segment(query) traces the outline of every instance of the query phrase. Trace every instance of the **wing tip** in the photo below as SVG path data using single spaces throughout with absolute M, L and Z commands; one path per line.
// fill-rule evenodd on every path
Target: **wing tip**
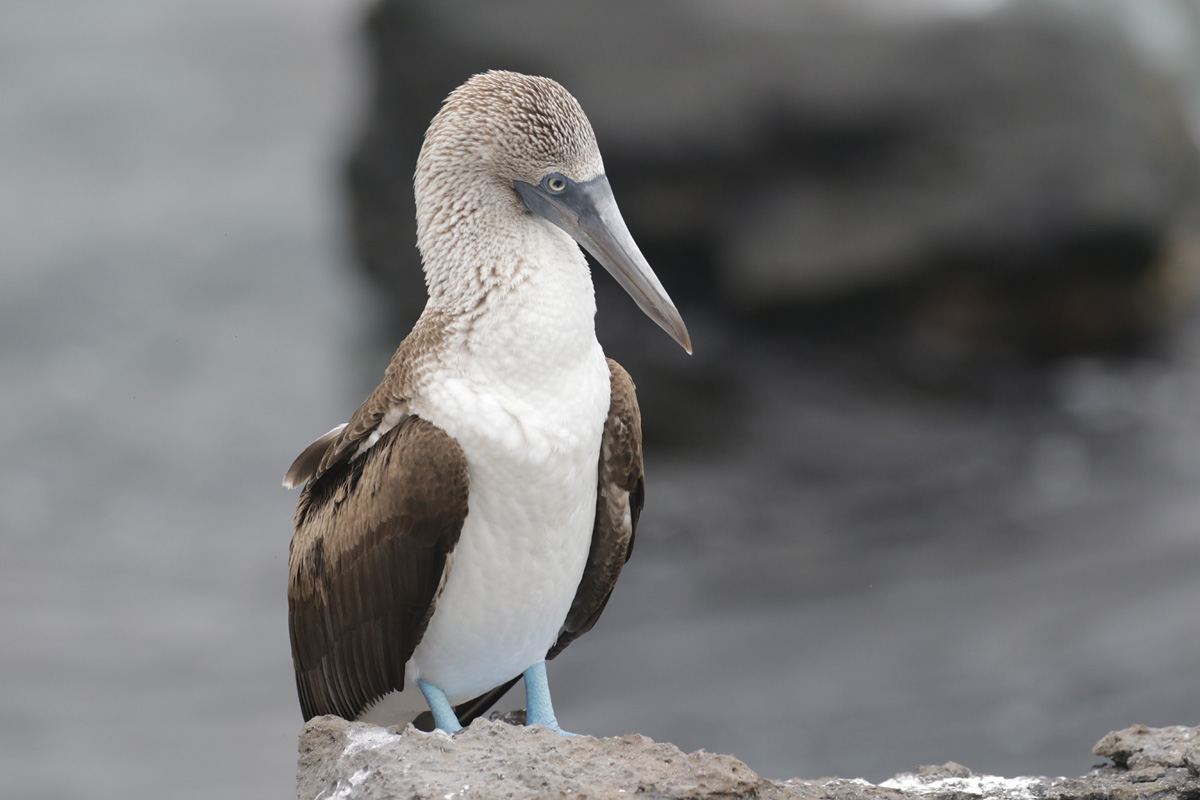
M 283 478 L 282 485 L 285 489 L 294 489 L 300 487 L 315 475 L 322 459 L 329 446 L 338 435 L 347 427 L 348 423 L 342 423 L 321 436 L 306 448 L 294 461 Z

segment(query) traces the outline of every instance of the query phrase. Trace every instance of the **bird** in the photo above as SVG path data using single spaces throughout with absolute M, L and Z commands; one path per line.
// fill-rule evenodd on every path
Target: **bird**
M 475 75 L 448 95 L 426 132 L 414 173 L 417 237 L 428 293 L 426 307 L 393 356 L 381 381 L 350 417 L 306 447 L 287 471 L 283 486 L 301 489 L 289 553 L 289 631 L 300 705 L 305 721 L 324 714 L 389 726 L 424 718 L 428 726 L 452 733 L 482 714 L 523 677 L 527 725 L 542 725 L 564 734 L 553 709 L 545 663 L 597 623 L 633 546 L 644 494 L 640 412 L 631 376 L 605 354 L 595 335 L 595 286 L 581 246 L 619 282 L 645 314 L 691 354 L 691 341 L 683 319 L 630 234 L 615 201 L 591 124 L 574 96 L 552 79 L 496 70 Z

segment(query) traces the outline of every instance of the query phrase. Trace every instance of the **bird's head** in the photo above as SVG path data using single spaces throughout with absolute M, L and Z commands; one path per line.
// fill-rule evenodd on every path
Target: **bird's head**
M 509 72 L 493 71 L 474 76 L 450 95 L 428 129 L 415 176 L 419 235 L 424 240 L 483 208 L 504 209 L 519 216 L 540 218 L 566 232 L 598 261 L 634 299 L 641 309 L 690 353 L 691 341 L 682 318 L 631 236 L 614 200 L 591 125 L 576 99 L 554 80 Z

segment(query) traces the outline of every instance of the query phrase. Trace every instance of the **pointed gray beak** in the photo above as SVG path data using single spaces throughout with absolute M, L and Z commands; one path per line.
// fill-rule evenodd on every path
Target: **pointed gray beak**
M 536 185 L 521 181 L 514 181 L 514 187 L 528 210 L 544 218 L 563 230 L 589 252 L 610 273 L 635 301 L 641 310 L 664 330 L 690 354 L 692 350 L 689 334 L 679 313 L 634 241 L 618 209 L 607 177 L 602 175 L 590 181 L 577 183 L 554 172 Z

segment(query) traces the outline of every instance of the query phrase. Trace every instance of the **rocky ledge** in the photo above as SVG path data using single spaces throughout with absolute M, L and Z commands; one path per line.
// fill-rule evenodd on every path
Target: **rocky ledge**
M 585 736 L 565 739 L 543 728 L 524 728 L 501 721 L 479 720 L 456 735 L 384 728 L 327 716 L 314 719 L 305 726 L 299 744 L 298 796 L 303 800 L 411 798 L 629 798 L 734 798 L 852 800 L 872 798 L 1003 799 L 1073 800 L 1200 799 L 1200 729 L 1180 726 L 1153 729 L 1140 725 L 1106 735 L 1092 750 L 1112 762 L 1078 778 L 1002 777 L 979 775 L 956 763 L 921 768 L 875 785 L 860 779 L 827 778 L 778 782 L 762 778 L 735 757 L 701 751 L 685 754 L 671 744 L 657 743 L 639 734 L 603 740 Z

